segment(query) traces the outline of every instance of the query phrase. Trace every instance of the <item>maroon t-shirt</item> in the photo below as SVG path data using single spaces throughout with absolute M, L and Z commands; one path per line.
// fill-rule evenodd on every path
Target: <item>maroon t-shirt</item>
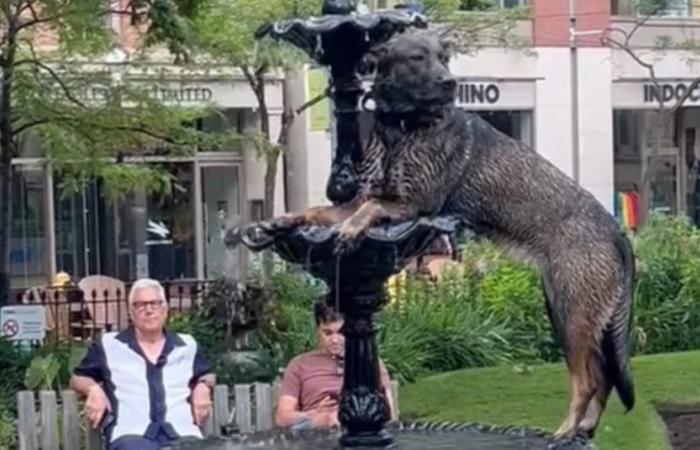
M 300 411 L 308 411 L 314 409 L 319 402 L 330 393 L 339 395 L 342 387 L 343 375 L 335 358 L 326 352 L 315 351 L 298 356 L 291 361 L 285 370 L 280 390 L 280 396 L 285 395 L 297 398 Z M 390 386 L 391 381 L 384 364 L 380 361 L 381 382 L 385 388 Z

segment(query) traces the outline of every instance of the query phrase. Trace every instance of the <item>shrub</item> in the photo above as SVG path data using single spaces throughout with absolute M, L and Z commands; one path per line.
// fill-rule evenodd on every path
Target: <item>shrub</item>
M 520 353 L 537 360 L 555 361 L 561 358 L 561 352 L 546 310 L 540 275 L 535 268 L 510 257 L 488 241 L 473 241 L 465 246 L 464 252 L 473 256 L 465 261 L 463 277 L 469 279 L 470 291 L 469 301 L 483 308 L 496 319 L 514 330 L 518 335 L 527 336 L 523 343 L 525 347 L 520 349 Z
M 36 390 L 59 390 L 68 387 L 73 370 L 80 362 L 86 352 L 86 347 L 82 344 L 67 342 L 54 342 L 45 344 L 37 349 L 31 361 L 24 374 L 24 384 L 27 389 Z
M 0 402 L 0 450 L 9 450 L 17 448 L 17 439 L 16 422 L 11 411 Z
M 0 338 L 0 411 L 3 407 L 12 413 L 16 412 L 16 403 L 15 398 L 16 392 L 24 388 L 24 381 L 25 373 L 31 362 L 33 355 L 33 350 L 25 349 L 21 348 L 14 343 L 3 338 Z
M 227 384 L 273 381 L 288 361 L 299 353 L 310 349 L 315 343 L 312 312 L 312 304 L 322 293 L 318 285 L 313 283 L 306 277 L 278 266 L 272 277 L 271 290 L 265 294 L 256 288 L 257 283 L 250 283 L 257 298 L 245 297 L 254 302 L 256 331 L 251 329 L 249 319 L 242 321 L 240 315 L 241 307 L 233 308 L 232 303 L 251 308 L 243 304 L 240 290 L 232 290 L 233 283 L 220 281 L 215 287 L 202 308 L 196 311 L 179 315 L 171 318 L 168 326 L 171 331 L 188 333 L 193 335 L 216 371 L 218 381 Z M 241 331 L 246 331 L 248 343 L 246 352 L 231 352 L 235 338 L 241 337 Z
M 684 217 L 671 217 L 657 215 L 651 217 L 648 224 L 634 240 L 637 263 L 637 275 L 634 299 L 634 348 L 637 353 L 652 353 L 678 351 L 700 348 L 700 231 Z
M 422 375 L 471 367 L 480 367 L 500 364 L 527 357 L 517 346 L 523 340 L 515 330 L 478 305 L 470 304 L 460 284 L 462 280 L 455 277 L 433 285 L 426 281 L 418 280 L 410 281 L 406 289 L 406 297 L 384 309 L 378 316 L 379 329 L 378 341 L 382 358 L 393 376 L 403 381 L 412 381 Z

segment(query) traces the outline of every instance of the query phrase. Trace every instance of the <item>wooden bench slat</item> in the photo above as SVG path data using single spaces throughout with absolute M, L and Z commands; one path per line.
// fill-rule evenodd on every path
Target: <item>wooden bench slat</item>
M 205 438 L 213 435 L 215 427 L 214 426 L 214 418 L 213 413 L 207 420 L 204 425 L 201 429 L 202 433 Z
M 19 420 L 18 421 L 19 446 L 20 450 L 38 450 L 37 421 L 35 407 L 35 400 L 34 393 L 30 391 L 22 391 L 17 394 Z
M 251 408 L 250 385 L 246 384 L 244 385 L 235 385 L 234 393 L 235 395 L 235 411 L 236 423 L 241 433 L 248 433 L 252 432 Z
M 78 399 L 77 392 L 70 390 L 62 390 L 63 412 L 62 422 L 63 442 L 63 450 L 78 449 L 80 448 L 80 436 L 79 431 L 80 427 L 79 420 Z
M 222 436 L 222 427 L 229 422 L 229 388 L 225 385 L 216 385 L 214 391 L 213 420 L 214 428 L 214 436 Z
M 391 380 L 391 394 L 396 417 L 398 418 L 400 417 L 399 404 L 399 388 L 400 386 L 398 381 L 396 380 Z
M 86 446 L 87 450 L 103 450 L 103 440 L 99 429 L 93 429 L 91 425 L 86 421 Z
M 40 403 L 41 433 L 41 444 L 42 450 L 59 450 L 60 440 L 58 429 L 57 400 L 55 391 L 41 391 L 39 395 Z
M 256 425 L 256 431 L 266 431 L 272 429 L 272 423 L 273 411 L 271 385 L 262 383 L 255 383 Z

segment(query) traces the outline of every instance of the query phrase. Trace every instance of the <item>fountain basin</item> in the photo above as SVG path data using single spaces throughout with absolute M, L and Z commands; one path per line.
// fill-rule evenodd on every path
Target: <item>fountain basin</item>
M 466 227 L 462 220 L 451 216 L 438 216 L 436 217 L 425 217 L 412 221 L 380 225 L 369 229 L 359 242 L 355 250 L 341 256 L 336 254 L 338 232 L 339 226 L 325 227 L 311 225 L 294 228 L 276 228 L 268 222 L 256 223 L 244 229 L 236 230 L 227 240 L 227 245 L 235 245 L 242 241 L 250 250 L 259 251 L 271 247 L 280 257 L 289 262 L 302 265 L 311 274 L 327 282 L 331 290 L 338 286 L 341 290 L 347 283 L 375 280 L 381 282 L 401 269 L 412 258 L 420 254 L 440 235 L 458 233 Z

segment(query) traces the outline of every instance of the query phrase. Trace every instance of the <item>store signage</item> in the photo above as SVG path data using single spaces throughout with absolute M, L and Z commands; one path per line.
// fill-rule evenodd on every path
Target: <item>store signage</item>
M 643 87 L 643 95 L 644 103 L 657 103 L 662 100 L 665 102 L 678 101 L 686 95 L 690 87 L 690 83 L 661 83 L 657 86 L 651 83 L 646 83 Z M 695 102 L 700 101 L 700 86 L 696 86 L 690 93 L 686 99 Z
M 210 88 L 200 87 L 185 86 L 178 88 L 169 88 L 158 85 L 153 85 L 146 88 L 146 93 L 151 98 L 163 102 L 187 103 L 198 102 L 206 102 L 212 99 L 213 93 Z M 101 86 L 90 86 L 83 92 L 83 96 L 86 100 L 99 102 L 107 100 L 110 92 L 109 88 Z
M 501 97 L 501 91 L 498 85 L 491 83 L 480 83 L 464 82 L 458 84 L 457 97 L 457 102 L 460 105 L 487 104 L 493 105 L 498 103 Z

